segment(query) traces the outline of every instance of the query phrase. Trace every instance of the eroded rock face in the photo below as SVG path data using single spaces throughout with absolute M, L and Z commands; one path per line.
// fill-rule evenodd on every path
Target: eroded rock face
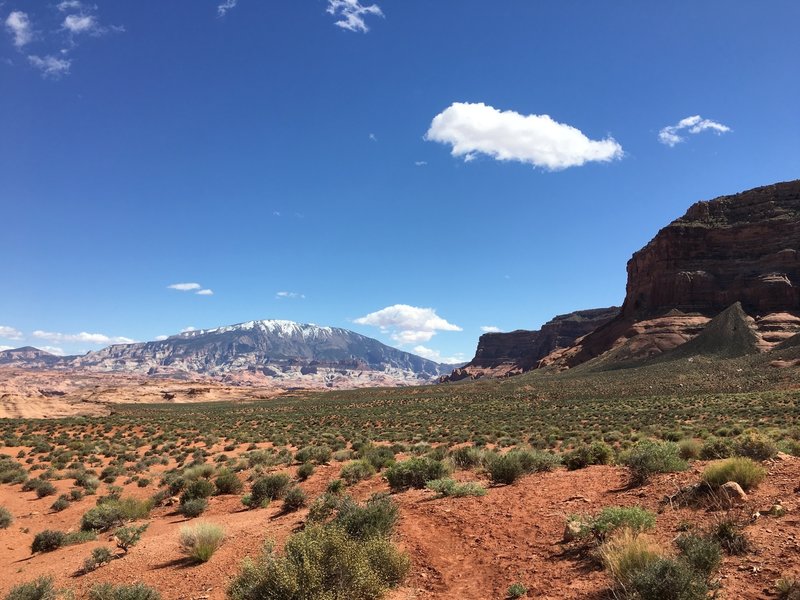
M 695 204 L 680 218 L 661 230 L 651 242 L 629 260 L 625 302 L 618 317 L 588 335 L 571 347 L 545 358 L 543 364 L 572 367 L 626 345 L 627 351 L 619 353 L 619 360 L 645 358 L 667 351 L 696 336 L 706 322 L 738 302 L 746 314 L 753 318 L 760 350 L 769 349 L 800 331 L 800 179 L 764 187 Z
M 711 317 L 738 301 L 749 315 L 759 315 L 799 311 L 800 304 L 800 180 L 763 187 L 734 195 L 696 203 L 681 217 L 660 231 L 648 245 L 634 254 L 628 265 L 628 280 L 622 317 L 638 319 L 676 309 L 686 313 L 697 312 Z
M 584 310 L 557 316 L 543 325 L 540 330 L 521 330 L 505 333 L 486 333 L 480 337 L 475 356 L 472 361 L 463 367 L 456 369 L 441 381 L 456 381 L 467 378 L 500 377 L 521 373 L 536 367 L 541 359 L 556 350 L 570 346 L 578 339 L 614 318 L 619 312 L 619 307 Z

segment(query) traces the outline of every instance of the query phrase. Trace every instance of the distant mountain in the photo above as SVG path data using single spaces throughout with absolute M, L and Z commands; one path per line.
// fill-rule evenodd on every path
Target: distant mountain
M 23 364 L 27 366 L 45 367 L 52 366 L 60 362 L 63 358 L 35 347 L 27 346 L 19 348 L 0 351 L 0 365 L 16 365 Z
M 48 367 L 106 372 L 133 373 L 154 376 L 189 378 L 207 376 L 223 379 L 232 383 L 274 383 L 284 387 L 348 387 L 419 384 L 433 381 L 452 370 L 453 365 L 445 365 L 387 346 L 376 340 L 345 329 L 304 324 L 281 320 L 259 320 L 228 326 L 182 333 L 160 341 L 115 345 L 81 356 L 59 357 L 31 347 L 0 352 L 0 364 L 28 367 Z

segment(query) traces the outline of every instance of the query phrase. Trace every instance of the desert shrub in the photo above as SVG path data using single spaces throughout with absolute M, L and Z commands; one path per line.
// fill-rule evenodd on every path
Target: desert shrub
M 654 542 L 646 536 L 637 534 L 627 529 L 623 529 L 605 541 L 599 550 L 600 559 L 614 581 L 624 589 L 629 586 L 637 574 L 651 564 L 660 559 L 662 552 Z
M 639 600 L 706 600 L 708 593 L 708 587 L 702 576 L 684 562 L 668 558 L 660 558 L 651 562 L 635 572 L 631 578 L 628 589 Z
M 35 490 L 38 498 L 43 498 L 47 496 L 54 495 L 57 491 L 55 486 L 51 483 L 47 481 L 43 481 L 36 486 Z
M 749 551 L 751 546 L 749 539 L 738 524 L 733 519 L 725 519 L 718 522 L 711 536 L 718 542 L 725 551 L 732 555 L 738 555 L 743 554 Z
M 83 562 L 83 572 L 88 573 L 93 571 L 113 560 L 114 556 L 110 549 L 106 547 L 98 547 L 93 549 L 90 556 Z
M 160 600 L 161 596 L 157 591 L 141 583 L 137 583 L 132 585 L 116 585 L 109 583 L 101 583 L 93 585 L 89 592 L 89 600 Z
M 305 600 L 311 598 L 346 598 L 350 600 L 372 600 L 382 597 L 386 590 L 402 581 L 409 568 L 408 558 L 402 554 L 385 538 L 374 537 L 364 541 L 351 538 L 340 527 L 314 525 L 290 537 L 281 557 L 269 552 L 257 562 L 246 561 L 241 572 L 233 581 L 228 592 L 231 600 Z
M 435 479 L 426 483 L 426 487 L 435 492 L 441 497 L 454 497 L 477 496 L 482 496 L 486 494 L 486 490 L 479 484 L 474 482 L 459 483 L 451 478 Z
M 512 484 L 523 475 L 525 471 L 517 455 L 509 453 L 502 455 L 499 454 L 492 457 L 488 462 L 487 467 L 492 483 L 497 484 Z
M 735 440 L 735 454 L 739 456 L 746 457 L 758 461 L 764 461 L 775 457 L 778 452 L 777 444 L 772 440 L 765 436 L 751 433 L 740 437 Z
M 342 462 L 352 459 L 355 454 L 354 450 L 346 449 L 341 449 L 333 452 L 332 457 L 333 461 Z
M 288 489 L 291 483 L 289 476 L 285 474 L 273 474 L 257 479 L 252 486 L 247 505 L 251 508 L 257 508 L 262 506 L 271 501 L 282 497 Z
M 32 543 L 31 548 L 31 553 L 55 551 L 65 545 L 66 539 L 66 535 L 64 532 L 56 530 L 46 530 L 36 534 Z
M 16 484 L 25 482 L 28 478 L 27 472 L 23 466 L 8 456 L 2 455 L 4 456 L 0 456 L 0 483 Z
M 225 536 L 223 528 L 221 526 L 209 523 L 200 523 L 192 527 L 185 527 L 181 528 L 179 541 L 182 551 L 191 559 L 197 562 L 207 562 L 220 546 Z
M 695 460 L 700 458 L 702 450 L 702 444 L 698 441 L 694 439 L 682 439 L 678 444 L 679 456 L 685 460 Z
M 53 584 L 53 578 L 49 576 L 42 576 L 33 581 L 20 584 L 12 588 L 8 594 L 4 597 L 4 600 L 56 600 L 57 594 Z
M 577 470 L 592 465 L 606 465 L 612 463 L 614 456 L 614 450 L 606 443 L 600 441 L 596 441 L 588 445 L 583 445 L 569 452 L 565 453 L 562 457 L 562 461 L 568 470 Z
M 424 457 L 415 457 L 407 460 L 395 463 L 384 472 L 392 491 L 400 491 L 411 488 L 423 489 L 428 481 L 442 478 L 448 474 L 448 469 L 443 462 Z
M 708 537 L 703 537 L 692 534 L 684 534 L 677 538 L 676 543 L 681 552 L 681 558 L 685 560 L 693 570 L 702 575 L 706 580 L 718 569 L 722 558 L 720 545 L 715 539 Z
M 523 448 L 515 448 L 506 454 L 512 456 L 517 457 L 525 473 L 530 473 L 548 471 L 552 471 L 561 464 L 561 460 L 558 455 L 547 452 Z
M 384 494 L 378 494 L 373 496 L 363 504 L 358 503 L 348 496 L 341 499 L 336 506 L 337 515 L 334 519 L 335 524 L 342 528 L 351 538 L 363 540 L 374 537 L 387 537 L 393 529 L 397 521 L 398 515 L 398 508 L 391 498 Z
M 527 587 L 520 583 L 515 583 L 510 585 L 506 593 L 506 598 L 513 600 L 520 598 L 526 595 L 528 591 Z
M 315 468 L 312 463 L 308 462 L 309 463 L 304 463 L 298 467 L 297 472 L 297 476 L 300 481 L 306 481 L 314 472 Z
M 127 553 L 130 548 L 136 545 L 140 541 L 141 537 L 148 527 L 147 523 L 137 526 L 127 526 L 119 528 L 115 531 L 114 536 L 117 547 Z
M 329 482 L 326 488 L 326 492 L 332 494 L 339 494 L 343 492 L 345 486 L 343 480 L 339 479 L 334 479 Z
M 0 507 L 0 529 L 7 529 L 13 522 L 13 517 L 9 510 L 4 507 Z
M 782 577 L 775 582 L 776 591 L 780 600 L 800 600 L 800 584 L 795 578 Z
M 292 486 L 285 492 L 283 500 L 283 511 L 288 513 L 296 511 L 305 506 L 307 502 L 307 494 L 298 486 Z
M 216 495 L 222 495 L 239 494 L 243 489 L 243 484 L 235 473 L 228 469 L 220 469 L 220 470 L 214 482 L 216 489 Z
M 727 439 L 715 437 L 712 437 L 705 440 L 701 448 L 700 454 L 700 458 L 704 460 L 714 460 L 728 458 L 733 455 L 734 451 L 733 443 Z
M 189 482 L 181 495 L 180 499 L 181 505 L 191 500 L 208 498 L 214 494 L 217 486 L 207 479 L 200 478 Z
M 125 498 L 120 500 L 113 500 L 102 503 L 86 512 L 82 517 L 81 528 L 85 531 L 91 530 L 106 531 L 124 524 L 127 521 L 146 518 L 149 514 L 153 506 L 153 499 L 141 500 L 130 498 Z
M 632 484 L 639 485 L 645 483 L 653 474 L 675 472 L 685 470 L 688 466 L 685 460 L 680 457 L 677 444 L 670 442 L 660 442 L 649 440 L 644 440 L 639 442 L 630 450 L 623 455 L 622 462 L 630 469 Z
M 187 518 L 194 518 L 199 516 L 208 508 L 208 500 L 205 498 L 193 498 L 181 504 L 178 510 L 180 514 Z
M 369 462 L 367 460 L 361 459 L 362 460 L 353 461 L 344 465 L 340 472 L 340 478 L 344 480 L 348 485 L 352 485 L 360 481 L 368 479 L 376 473 L 375 467 Z
M 60 512 L 64 510 L 69 507 L 70 503 L 70 497 L 64 494 L 63 494 L 49 507 L 55 512 Z
M 591 522 L 591 529 L 597 538 L 603 539 L 616 530 L 625 529 L 629 530 L 635 534 L 653 528 L 655 524 L 655 515 L 651 512 L 638 506 L 628 507 L 623 507 L 611 506 L 603 509 Z
M 449 456 L 454 466 L 458 469 L 472 469 L 478 466 L 481 461 L 481 451 L 473 446 L 464 446 L 452 450 Z
M 381 470 L 392 465 L 395 461 L 395 453 L 391 448 L 384 446 L 377 446 L 370 444 L 365 444 L 359 448 L 358 453 L 359 458 L 366 461 L 370 464 L 377 470 Z
M 706 467 L 702 475 L 702 480 L 709 485 L 713 487 L 718 487 L 730 481 L 736 482 L 746 491 L 758 485 L 765 478 L 766 473 L 765 469 L 749 458 L 741 457 L 735 457 L 711 464 Z
M 307 446 L 300 449 L 295 455 L 295 460 L 300 463 L 312 462 L 318 464 L 326 464 L 330 461 L 332 452 L 329 446 Z

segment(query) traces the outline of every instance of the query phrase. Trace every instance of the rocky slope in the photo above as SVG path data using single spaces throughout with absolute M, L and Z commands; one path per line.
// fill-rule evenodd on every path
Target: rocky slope
M 19 348 L 0 351 L 0 365 L 13 365 L 22 364 L 32 367 L 46 367 L 55 365 L 61 361 L 61 357 L 31 346 L 27 346 Z
M 559 351 L 543 359 L 542 365 L 573 367 L 614 349 L 622 361 L 650 357 L 670 350 L 697 336 L 710 319 L 738 302 L 744 313 L 753 318 L 759 348 L 767 349 L 800 331 L 800 180 L 773 185 L 694 204 L 685 215 L 661 230 L 649 244 L 634 254 L 628 264 L 628 279 L 624 304 L 619 315 L 566 350 Z
M 486 333 L 480 337 L 475 356 L 472 361 L 463 367 L 455 369 L 450 375 L 442 378 L 443 382 L 472 378 L 510 376 L 535 368 L 541 359 L 556 350 L 570 346 L 579 338 L 587 334 L 614 318 L 619 312 L 619 307 L 584 310 L 557 316 L 542 326 L 540 330 L 519 330 L 507 333 Z

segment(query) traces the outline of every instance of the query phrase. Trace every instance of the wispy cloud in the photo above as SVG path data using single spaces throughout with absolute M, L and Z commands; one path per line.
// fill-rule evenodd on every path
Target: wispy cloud
M 731 131 L 730 127 L 709 119 L 705 119 L 698 115 L 694 115 L 681 120 L 675 125 L 667 126 L 661 129 L 658 136 L 659 141 L 664 144 L 672 147 L 686 140 L 685 134 L 697 134 L 708 130 L 712 131 L 718 135 Z
M 448 357 L 443 357 L 440 352 L 441 351 L 430 349 L 422 345 L 418 345 L 413 348 L 414 353 L 426 359 L 445 364 L 452 364 L 465 362 L 463 354 L 458 354 Z
M 13 43 L 17 48 L 21 48 L 32 41 L 34 36 L 30 20 L 27 14 L 21 11 L 12 11 L 5 20 L 5 26 L 13 38 Z
M 159 335 L 154 338 L 155 341 L 163 341 L 167 339 L 168 339 L 169 336 L 165 335 Z
M 13 349 L 14 348 L 13 346 L 1 345 L 0 346 L 0 352 Z
M 237 6 L 238 0 L 226 0 L 222 2 L 217 6 L 218 17 L 224 17 L 227 13 L 227 12 L 231 10 Z
M 383 13 L 377 4 L 366 5 L 362 5 L 360 0 L 328 0 L 327 13 L 340 18 L 335 23 L 336 26 L 350 31 L 366 33 L 369 29 L 364 18 L 369 15 L 384 17 Z
M 434 118 L 425 136 L 426 140 L 449 144 L 452 148 L 451 154 L 468 162 L 483 154 L 500 161 L 516 161 L 554 171 L 582 165 L 588 162 L 606 162 L 621 158 L 624 154 L 621 146 L 611 137 L 601 140 L 591 140 L 577 128 L 553 120 L 549 115 L 523 114 L 512 111 L 502 111 L 483 103 L 461 103 L 455 102 Z
M 415 161 L 415 166 L 420 167 L 425 166 L 428 164 L 427 161 Z
M 188 291 L 199 290 L 203 287 L 198 283 L 190 282 L 192 283 L 177 283 L 166 286 L 170 289 L 181 291 Z
M 498 333 L 503 331 L 498 327 L 494 326 L 481 326 L 480 330 L 486 333 Z
M 76 334 L 68 334 L 56 332 L 50 332 L 39 330 L 32 332 L 33 337 L 59 343 L 85 343 L 97 345 L 116 343 L 123 344 L 135 343 L 135 340 L 122 336 L 110 336 L 100 333 L 81 332 Z
M 71 10 L 79 10 L 84 7 L 81 1 L 77 0 L 64 0 L 57 5 L 58 11 L 65 12 Z
M 180 330 L 180 333 L 185 333 L 192 332 L 198 330 L 193 326 L 189 326 Z
M 30 64 L 41 71 L 43 76 L 50 78 L 57 79 L 69 73 L 72 62 L 70 59 L 55 57 L 57 56 L 47 55 L 42 57 L 37 55 L 29 55 L 28 60 Z
M 353 321 L 358 324 L 374 326 L 379 328 L 383 333 L 389 333 L 392 339 L 401 344 L 427 342 L 439 331 L 462 331 L 462 328 L 448 322 L 436 314 L 435 309 L 418 307 L 402 304 L 396 304 L 358 318 Z
M 301 293 L 296 292 L 284 291 L 280 291 L 276 293 L 276 299 L 305 299 L 305 295 Z
M 52 354 L 62 356 L 66 354 L 64 350 L 60 347 L 48 345 L 38 346 L 39 350 L 43 350 Z
M 8 326 L 0 325 L 0 339 L 16 341 L 22 340 L 24 336 L 21 331 L 13 327 Z
M 370 141 L 377 142 L 378 140 L 377 136 L 373 133 L 370 133 L 368 137 Z
M 213 290 L 206 288 L 203 289 L 201 289 L 196 292 L 195 291 L 196 295 L 206 296 L 210 296 L 214 294 Z

